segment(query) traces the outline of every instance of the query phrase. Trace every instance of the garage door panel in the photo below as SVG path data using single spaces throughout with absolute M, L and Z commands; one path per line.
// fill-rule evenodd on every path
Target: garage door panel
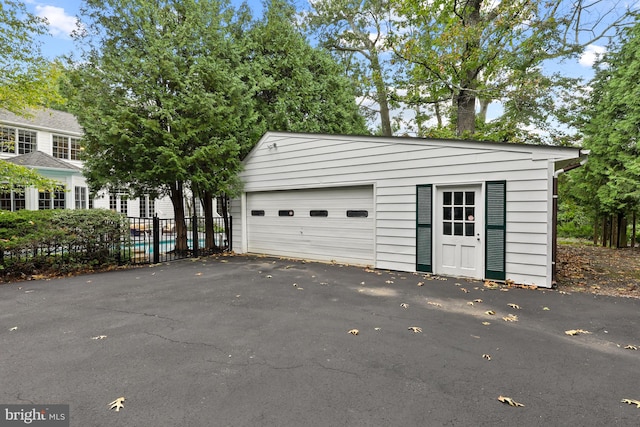
M 359 187 L 249 193 L 247 197 L 248 208 L 247 227 L 249 252 L 309 259 L 372 265 L 374 258 L 374 231 L 373 190 L 371 186 Z M 367 217 L 347 217 L 347 210 L 367 211 Z M 327 211 L 327 216 L 310 216 L 310 210 Z M 294 212 L 293 216 L 278 216 L 280 210 Z M 265 212 L 263 216 L 251 216 L 252 209 Z

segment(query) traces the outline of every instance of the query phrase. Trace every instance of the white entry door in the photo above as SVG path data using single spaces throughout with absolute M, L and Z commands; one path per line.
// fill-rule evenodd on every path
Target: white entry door
M 437 234 L 436 239 L 436 272 L 445 275 L 460 276 L 474 278 L 482 278 L 483 264 L 483 249 L 482 245 L 483 227 L 483 204 L 481 190 L 481 186 L 444 187 L 438 188 L 436 202 L 436 220 L 435 229 Z

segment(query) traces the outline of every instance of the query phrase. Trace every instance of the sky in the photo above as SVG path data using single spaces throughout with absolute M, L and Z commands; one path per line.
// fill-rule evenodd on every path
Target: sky
M 81 4 L 81 0 L 26 0 L 27 8 L 30 12 L 38 16 L 48 18 L 50 36 L 43 39 L 43 51 L 47 56 L 52 58 L 69 53 L 74 51 L 74 45 L 69 34 L 75 29 L 77 15 Z M 566 73 L 573 77 L 589 77 L 592 73 L 592 66 L 598 54 L 602 54 L 605 50 L 604 45 L 589 46 L 585 52 L 579 59 L 568 61 L 558 65 Z M 261 0 L 253 0 L 248 2 L 254 10 L 261 10 Z

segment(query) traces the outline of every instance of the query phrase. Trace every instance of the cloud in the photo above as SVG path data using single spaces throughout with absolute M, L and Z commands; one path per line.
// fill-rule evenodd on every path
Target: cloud
M 592 45 L 588 45 L 585 50 L 582 54 L 579 60 L 579 64 L 585 67 L 592 67 L 596 61 L 602 57 L 606 52 L 606 47 L 602 46 Z
M 53 36 L 68 37 L 76 27 L 76 16 L 66 15 L 64 8 L 46 5 L 36 5 L 35 10 L 37 16 L 43 18 L 47 19 L 49 26 L 49 30 Z

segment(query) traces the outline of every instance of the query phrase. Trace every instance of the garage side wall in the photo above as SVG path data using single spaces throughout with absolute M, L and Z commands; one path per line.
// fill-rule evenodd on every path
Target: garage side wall
M 319 135 L 272 133 L 264 137 L 245 161 L 245 170 L 241 175 L 247 193 L 278 190 L 333 187 L 375 184 L 375 268 L 416 272 L 416 185 L 426 184 L 439 185 L 470 184 L 501 180 L 507 180 L 507 204 L 506 277 L 520 283 L 550 286 L 550 223 L 551 196 L 548 191 L 550 162 L 558 158 L 573 158 L 577 151 L 544 151 L 543 147 L 526 148 L 502 144 L 456 141 L 431 141 L 394 138 L 375 138 Z M 246 251 L 246 243 L 243 239 L 243 221 L 234 220 L 234 249 L 239 252 Z M 239 199 L 232 202 L 232 214 L 239 219 L 242 214 Z

